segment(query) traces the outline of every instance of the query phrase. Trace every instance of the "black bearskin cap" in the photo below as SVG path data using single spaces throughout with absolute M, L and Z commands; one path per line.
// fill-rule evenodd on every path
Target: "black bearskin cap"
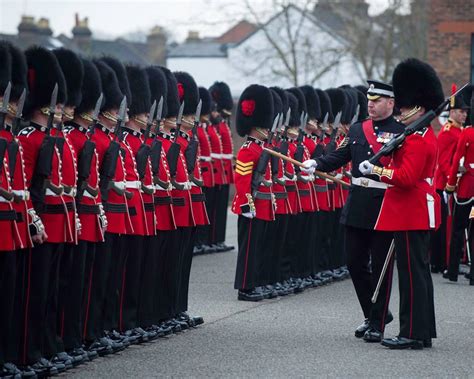
M 274 118 L 282 113 L 283 107 L 283 105 L 280 97 L 276 91 L 270 88 L 273 100 L 273 106 L 274 112 L 273 114 Z
M 73 51 L 62 48 L 53 51 L 60 65 L 66 81 L 67 93 L 67 97 L 66 106 L 76 107 L 80 104 L 82 95 L 81 91 L 84 72 L 82 61 Z
M 11 56 L 9 51 L 9 47 L 6 43 L 2 42 L 0 45 L 0 96 L 3 97 L 4 92 L 8 85 L 11 80 L 12 65 L 12 61 Z
M 24 89 L 28 90 L 27 74 L 28 68 L 25 55 L 21 50 L 12 44 L 8 44 L 11 57 L 12 66 L 11 77 L 12 87 L 11 98 L 10 96 L 11 101 L 17 101 L 20 97 Z
M 352 118 L 353 110 L 355 107 L 354 100 L 348 90 L 349 86 L 345 85 L 338 88 L 343 91 L 345 97 L 341 121 L 342 124 L 349 124 Z
M 118 109 L 124 96 L 120 89 L 116 75 L 113 69 L 104 62 L 100 60 L 95 60 L 94 63 L 97 68 L 100 75 L 103 95 L 104 95 L 104 103 L 101 110 L 108 111 L 114 109 Z
M 364 120 L 368 118 L 368 102 L 366 92 L 360 92 L 362 91 L 356 89 L 357 98 L 359 107 L 359 113 L 358 120 L 359 122 Z
M 257 127 L 267 129 L 271 129 L 273 120 L 273 100 L 270 90 L 264 86 L 254 84 L 245 89 L 239 99 L 236 118 L 237 132 L 242 137 L 249 134 L 252 128 Z
M 359 92 L 355 89 L 351 87 L 346 87 L 345 90 L 347 95 L 350 100 L 351 108 L 348 122 L 349 124 L 352 120 L 352 119 L 356 113 L 358 106 L 358 101 L 359 103 L 357 92 Z
M 173 117 L 177 117 L 179 111 L 180 103 L 178 93 L 177 82 L 175 77 L 172 72 L 168 69 L 164 67 L 160 67 L 166 77 L 167 85 L 167 99 L 166 97 L 167 110 L 166 117 L 170 118 Z
M 199 91 L 196 82 L 192 76 L 185 72 L 174 72 L 174 75 L 177 81 L 177 89 L 180 103 L 184 101 L 183 115 L 194 115 L 196 111 L 197 106 L 199 102 Z
M 210 114 L 211 110 L 211 103 L 212 101 L 211 96 L 208 90 L 204 87 L 199 87 L 199 95 L 202 102 L 201 115 L 206 115 Z
M 166 77 L 163 71 L 157 66 L 150 66 L 145 69 L 148 77 L 151 96 L 151 103 L 156 99 L 157 106 L 162 96 L 163 98 L 163 105 L 161 118 L 165 118 L 167 114 L 167 95 L 168 91 Z
M 84 71 L 84 76 L 83 78 L 81 91 L 82 95 L 82 99 L 79 105 L 77 106 L 76 111 L 77 114 L 93 111 L 97 101 L 102 91 L 101 77 L 97 68 L 89 59 L 82 58 L 82 62 Z
M 358 85 L 354 87 L 354 88 L 363 93 L 364 96 L 367 96 L 368 87 L 363 85 Z
M 321 115 L 321 109 L 319 100 L 318 96 L 313 87 L 308 85 L 305 85 L 298 88 L 303 92 L 305 99 L 307 107 L 308 115 L 309 119 L 319 119 Z
M 29 92 L 25 106 L 24 114 L 29 116 L 34 109 L 50 105 L 51 95 L 56 83 L 58 84 L 58 91 L 57 104 L 65 104 L 67 93 L 66 82 L 62 71 L 58 61 L 52 52 L 42 47 L 34 46 L 25 51 L 28 69 L 28 82 Z
M 417 106 L 424 107 L 426 111 L 433 110 L 441 104 L 444 100 L 443 91 L 441 83 L 436 72 L 430 65 L 415 58 L 410 58 L 403 61 L 396 66 L 392 78 L 394 92 L 396 105 L 399 108 L 411 108 Z
M 289 105 L 288 104 L 288 96 L 286 91 L 280 87 L 273 87 L 269 88 L 276 92 L 279 96 L 281 101 L 282 101 L 282 111 L 285 118 L 288 110 Z
M 289 92 L 294 94 L 298 101 L 298 119 L 299 121 L 302 112 L 307 113 L 307 105 L 305 99 L 305 97 L 303 93 L 299 88 L 294 87 L 287 90 Z M 298 124 L 299 126 L 299 122 L 298 120 Z
M 127 99 L 127 107 L 133 102 L 133 98 L 131 94 L 130 88 L 126 72 L 124 65 L 117 59 L 109 56 L 100 59 L 104 62 L 114 71 L 118 82 L 119 87 L 123 95 L 125 95 Z
M 332 111 L 331 101 L 327 93 L 324 91 L 320 89 L 315 89 L 316 92 L 318 96 L 320 103 L 321 111 L 321 115 L 319 119 L 318 118 L 318 122 L 322 123 L 323 122 L 326 115 L 327 113 L 328 115 L 328 122 L 331 123 L 334 121 L 334 117 Z
M 300 115 L 298 101 L 297 97 L 291 92 L 287 91 L 288 102 L 289 108 L 291 108 L 290 118 L 288 127 L 299 127 L 300 125 Z
M 140 67 L 131 65 L 126 67 L 126 71 L 130 89 L 132 96 L 132 102 L 129 106 L 129 111 L 128 113 L 130 117 L 135 116 L 141 114 L 146 114 L 150 111 L 151 103 L 151 96 L 148 78 L 146 71 Z
M 331 103 L 331 107 L 334 118 L 335 118 L 338 113 L 342 111 L 342 118 L 343 116 L 344 118 L 344 113 L 346 98 L 346 96 L 343 90 L 339 88 L 331 88 L 326 90 L 326 92 L 329 97 Z
M 218 82 L 216 81 L 209 89 L 212 99 L 216 102 L 217 106 L 219 112 L 226 110 L 229 114 L 232 110 L 233 106 L 233 101 L 230 89 L 228 85 L 224 82 Z

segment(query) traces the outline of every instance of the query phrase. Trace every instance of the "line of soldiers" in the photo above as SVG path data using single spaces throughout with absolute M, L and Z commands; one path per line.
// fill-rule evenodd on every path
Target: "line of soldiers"
M 0 48 L 0 152 L 2 164 L 0 174 L 0 297 L 2 301 L 0 343 L 0 377 L 43 377 L 53 375 L 91 359 L 120 351 L 132 344 L 148 341 L 203 324 L 203 317 L 193 317 L 187 314 L 189 281 L 193 252 L 204 245 L 215 251 L 229 248 L 224 244 L 227 201 L 232 174 L 232 146 L 229 127 L 221 114 L 228 116 L 232 105 L 229 88 L 223 83 L 216 82 L 210 89 L 199 88 L 193 78 L 185 72 L 172 72 L 165 67 L 125 65 L 110 56 L 87 60 L 64 48 L 51 51 L 41 47 L 30 47 L 25 52 L 2 40 Z

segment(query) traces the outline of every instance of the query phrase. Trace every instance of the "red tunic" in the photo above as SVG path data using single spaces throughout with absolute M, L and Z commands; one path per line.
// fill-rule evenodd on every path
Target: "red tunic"
M 435 171 L 437 152 L 437 141 L 431 126 L 422 131 L 408 136 L 402 146 L 394 152 L 392 160 L 387 169 L 382 172 L 381 181 L 391 185 L 386 191 L 375 228 L 376 230 L 393 231 L 428 230 L 437 228 L 440 223 L 440 200 L 432 182 Z
M 291 214 L 292 212 L 290 202 L 288 198 L 288 194 L 286 190 L 286 186 L 281 184 L 276 181 L 273 181 L 272 190 L 275 195 L 276 207 L 276 214 Z M 278 159 L 278 169 L 277 178 L 281 181 L 285 181 L 284 177 L 283 168 L 283 163 L 282 159 Z M 273 146 L 277 147 L 280 145 L 275 143 L 274 142 Z M 270 161 L 273 162 L 273 160 Z M 273 166 L 272 169 L 273 172 Z
M 205 187 L 214 187 L 214 180 L 213 167 L 211 155 L 211 146 L 210 142 L 209 137 L 206 130 L 207 128 L 206 124 L 201 124 L 197 129 L 197 134 L 199 142 L 199 156 L 201 171 L 202 179 Z
M 221 139 L 219 134 L 217 132 L 215 128 L 219 126 L 208 125 L 206 130 L 207 130 L 210 142 L 211 148 L 211 154 L 213 170 L 214 180 L 215 185 L 220 185 L 225 184 L 226 180 L 224 170 L 225 172 L 222 158 L 222 154 L 223 149 Z
M 295 169 L 294 165 L 290 162 L 286 161 L 284 166 L 284 170 L 285 188 L 288 195 L 288 199 L 291 210 L 291 214 L 294 215 L 301 212 L 301 204 L 299 194 L 297 190 Z M 290 157 L 289 147 L 288 149 L 287 156 Z
M 79 216 L 82 227 L 79 239 L 90 242 L 99 242 L 104 240 L 104 235 L 100 223 L 98 214 L 79 212 Z M 99 189 L 99 169 L 98 154 L 96 150 L 92 156 L 92 158 L 89 175 L 87 182 L 90 187 L 97 190 L 98 194 L 95 198 L 86 191 L 85 191 L 78 206 L 78 210 L 82 205 L 87 206 L 98 206 L 101 202 L 101 195 Z M 87 129 L 76 124 L 66 127 L 64 130 L 65 135 L 68 142 L 79 156 L 87 139 Z
M 459 138 L 449 174 L 448 185 L 455 186 L 457 181 L 457 188 L 456 190 L 458 198 L 465 199 L 474 197 L 474 126 L 469 126 L 464 129 Z M 457 174 L 459 167 L 460 161 L 463 156 L 464 158 L 464 165 L 466 172 L 460 177 L 458 182 Z
M 224 172 L 226 179 L 226 184 L 234 183 L 233 164 L 233 156 L 234 152 L 231 129 L 228 124 L 223 120 L 219 125 L 219 133 L 221 138 L 222 144 L 222 159 L 224 168 Z
M 312 212 L 318 209 L 315 203 L 315 194 L 313 186 L 311 182 L 311 177 L 301 171 L 300 178 L 296 181 L 301 207 L 301 211 L 306 212 Z M 297 149 L 297 144 L 294 142 L 289 142 L 289 156 L 293 159 Z M 305 149 L 303 156 L 303 161 L 309 159 L 308 151 Z M 305 180 L 310 180 L 309 182 L 305 182 Z
M 462 131 L 462 127 L 458 126 L 450 120 L 443 126 L 443 127 L 438 136 L 438 163 L 435 175 L 435 186 L 437 190 L 443 190 L 446 186 L 454 155 L 458 141 Z
M 236 191 L 232 205 L 232 212 L 239 215 L 242 214 L 242 207 L 249 203 L 249 196 L 252 197 L 256 211 L 256 218 L 262 220 L 271 221 L 275 220 L 274 200 L 270 199 L 264 199 L 256 197 L 252 193 L 251 183 L 253 170 L 257 167 L 258 162 L 263 150 L 263 142 L 253 138 L 249 137 L 247 141 L 243 144 L 238 153 L 237 158 L 235 176 L 235 187 Z M 273 196 L 271 188 L 261 184 L 256 191 Z M 269 164 L 265 176 L 265 180 L 271 180 L 271 174 Z

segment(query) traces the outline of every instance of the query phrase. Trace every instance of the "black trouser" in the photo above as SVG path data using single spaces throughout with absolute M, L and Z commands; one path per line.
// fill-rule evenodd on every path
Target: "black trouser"
M 143 239 L 143 256 L 141 266 L 138 308 L 138 326 L 145 328 L 151 326 L 154 322 L 153 316 L 155 299 L 157 295 L 155 283 L 160 280 L 157 277 L 158 267 L 160 252 L 158 242 L 158 236 L 145 236 Z
M 445 201 L 442 189 L 435 191 L 438 193 L 441 200 L 441 222 L 440 226 L 438 230 L 432 232 L 431 241 L 431 264 L 436 270 L 440 271 L 444 271 L 446 264 L 447 240 L 447 229 L 448 205 Z
M 321 239 L 320 237 L 321 231 L 320 226 L 321 228 L 321 215 L 320 211 L 314 211 L 311 216 L 311 230 L 312 230 L 310 235 L 313 239 L 312 243 L 314 244 L 314 250 L 311 256 L 311 273 L 312 275 L 316 274 L 321 271 L 320 263 L 321 261 L 321 247 L 320 243 Z
M 19 320 L 12 319 L 13 315 L 15 296 L 16 274 L 16 251 L 0 251 L 0 297 L 1 301 L 0 322 L 0 367 L 9 359 L 8 354 L 9 346 L 12 341 L 13 334 L 10 332 L 17 324 Z
M 429 250 L 430 244 L 430 231 L 410 231 L 406 232 L 394 232 L 395 247 L 399 280 L 400 302 L 400 336 L 407 338 L 421 340 L 432 338 L 436 338 L 436 329 L 432 277 L 431 279 Z
M 473 232 L 470 229 L 470 221 L 469 217 L 470 211 L 474 203 L 473 200 L 467 204 L 459 204 L 454 201 L 453 216 L 450 248 L 450 254 L 448 272 L 449 276 L 457 276 L 459 272 L 459 265 L 464 252 L 465 244 L 469 242 L 466 241 L 466 228 L 468 231 L 468 235 Z M 469 199 L 457 199 L 461 203 L 469 202 Z
M 313 216 L 313 212 L 303 212 L 297 215 L 297 229 L 296 234 L 288 237 L 297 239 L 296 250 L 293 254 L 292 272 L 292 276 L 298 278 L 305 278 L 312 274 L 312 266 L 313 256 L 315 252 L 316 244 L 315 233 L 317 232 L 312 229 L 314 225 Z
M 330 250 L 329 261 L 329 269 L 333 270 L 340 267 L 341 257 L 343 245 L 341 243 L 341 226 L 339 220 L 340 220 L 341 208 L 336 208 L 331 214 L 329 218 L 330 222 Z
M 54 298 L 57 297 L 59 273 L 59 259 L 63 244 L 58 244 L 45 242 L 28 251 L 25 269 L 25 291 L 22 327 L 23 325 L 22 342 L 20 345 L 20 352 L 19 363 L 24 364 L 33 364 L 39 360 L 42 356 L 51 355 L 56 345 L 52 348 L 48 343 L 48 352 L 44 350 L 46 341 L 50 342 L 51 336 L 51 324 L 53 324 L 55 343 L 55 326 L 56 320 L 51 320 L 51 312 L 56 310 L 48 310 L 49 306 L 56 307 L 58 303 L 54 304 Z
M 94 256 L 95 250 L 95 243 L 80 240 L 77 245 L 65 249 L 61 262 L 59 298 L 59 310 L 60 308 L 58 330 L 63 342 L 62 350 L 69 351 L 82 346 L 82 321 L 83 297 L 86 263 L 90 255 Z
M 224 185 L 216 186 L 215 200 L 216 204 L 216 213 L 214 231 L 214 238 L 213 243 L 221 243 L 225 242 L 226 229 L 227 221 L 228 203 L 229 197 L 229 184 Z
M 286 237 L 288 222 L 288 215 L 284 214 L 276 214 L 274 222 L 269 222 L 267 226 L 265 240 L 263 259 L 262 276 L 259 281 L 260 285 L 274 284 L 280 280 L 282 259 L 284 247 L 284 242 Z
M 320 229 L 319 227 L 320 233 L 319 245 L 320 253 L 320 267 L 321 271 L 328 270 L 330 267 L 330 262 L 332 253 L 331 246 L 332 239 L 331 235 L 333 222 L 334 218 L 333 211 L 320 211 Z
M 269 221 L 262 220 L 254 218 L 250 219 L 239 214 L 238 221 L 238 254 L 234 289 L 251 289 L 259 286 L 259 280 L 261 276 L 261 272 L 263 261 L 263 247 L 266 242 L 265 239 L 266 231 Z
M 287 229 L 282 242 L 282 248 L 280 268 L 280 274 L 279 281 L 283 281 L 288 280 L 291 276 L 291 272 L 292 262 L 293 256 L 297 250 L 298 241 L 297 218 L 298 215 L 287 215 Z
M 177 304 L 177 313 L 179 313 L 187 311 L 188 307 L 189 282 L 193 255 L 193 249 L 196 232 L 196 227 L 183 227 L 182 237 L 180 244 L 179 281 Z
M 211 245 L 211 236 L 212 228 L 214 227 L 213 223 L 215 222 L 215 216 L 213 214 L 215 207 L 214 203 L 215 201 L 214 196 L 215 198 L 214 192 L 215 193 L 214 187 L 201 187 L 206 199 L 205 204 L 206 209 L 210 223 L 207 225 L 201 225 L 197 227 L 195 246 L 207 245 Z
M 393 232 L 384 232 L 347 226 L 345 228 L 345 235 L 347 254 L 347 264 L 356 293 L 365 318 L 368 318 L 371 326 L 376 329 L 382 332 L 384 331 L 386 317 L 390 300 L 394 259 L 392 258 L 390 262 L 379 292 L 376 303 L 372 304 L 371 299 L 377 284 L 393 238 Z

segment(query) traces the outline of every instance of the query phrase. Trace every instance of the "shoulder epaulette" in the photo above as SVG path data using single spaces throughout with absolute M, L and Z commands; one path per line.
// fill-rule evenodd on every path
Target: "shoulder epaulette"
M 242 146 L 242 148 L 249 148 L 252 143 L 252 142 L 251 140 L 247 140 L 247 142 L 246 140 Z
M 69 125 L 70 126 L 64 126 L 62 129 L 62 130 L 64 134 L 69 134 L 73 129 L 74 131 L 74 127 Z
M 19 132 L 20 137 L 21 136 L 29 136 L 36 130 L 33 126 L 29 126 L 24 128 Z
M 414 133 L 417 134 L 423 137 L 424 137 L 428 129 L 429 128 L 424 128 L 421 130 Z

